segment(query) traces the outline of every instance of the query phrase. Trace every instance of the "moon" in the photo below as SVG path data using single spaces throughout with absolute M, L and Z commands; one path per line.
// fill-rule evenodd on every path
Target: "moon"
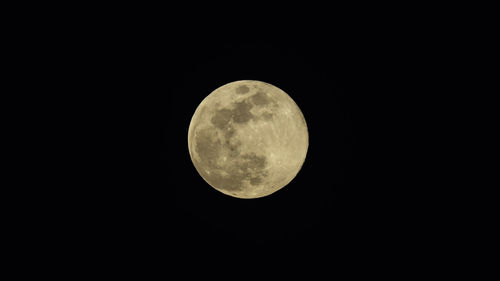
M 296 177 L 304 162 L 307 154 L 309 138 L 305 119 L 300 109 L 291 97 L 282 90 L 277 87 L 265 82 L 254 80 L 241 80 L 226 84 L 216 89 L 205 98 L 196 109 L 190 123 L 188 133 L 188 147 L 191 159 L 199 175 L 213 188 L 225 194 L 233 197 L 247 199 L 267 196 L 281 189 L 292 181 Z

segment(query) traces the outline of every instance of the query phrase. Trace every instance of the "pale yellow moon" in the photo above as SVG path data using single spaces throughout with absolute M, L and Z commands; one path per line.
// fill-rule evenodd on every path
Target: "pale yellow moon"
M 197 171 L 206 182 L 215 189 L 227 195 L 239 198 L 257 198 L 269 195 L 279 190 L 291 182 L 299 172 L 305 160 L 308 148 L 308 130 L 303 114 L 291 97 L 282 90 L 275 86 L 264 82 L 253 80 L 242 80 L 226 84 L 216 89 L 205 98 L 197 108 L 190 122 L 188 134 L 188 147 L 191 159 Z

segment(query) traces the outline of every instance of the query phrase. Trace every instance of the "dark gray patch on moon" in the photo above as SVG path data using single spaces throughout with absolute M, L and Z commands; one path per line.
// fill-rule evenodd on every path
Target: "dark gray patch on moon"
M 253 105 L 246 100 L 242 100 L 244 101 L 234 103 L 234 109 L 223 108 L 215 111 L 215 115 L 211 118 L 211 122 L 217 129 L 226 129 L 232 119 L 235 123 L 246 123 L 251 119 L 255 117 L 250 111 Z M 234 129 L 232 133 L 231 132 L 232 127 L 229 128 L 228 134 L 234 134 Z
M 199 130 L 195 140 L 196 144 L 196 151 L 201 160 L 201 162 L 211 168 L 215 166 L 214 160 L 218 157 L 220 150 L 220 144 L 221 146 L 220 140 L 213 140 L 213 132 L 208 128 L 203 129 Z
M 233 118 L 234 122 L 239 123 L 245 123 L 247 122 L 255 116 L 250 112 L 250 109 L 254 106 L 245 101 L 241 102 L 235 103 L 235 108 L 233 111 Z
M 224 109 L 217 110 L 214 115 L 211 119 L 211 123 L 216 127 L 219 128 L 223 128 L 230 122 L 232 115 L 232 114 L 231 110 L 223 108 Z
M 220 189 L 229 190 L 238 190 L 242 188 L 242 182 L 246 175 L 238 171 L 237 167 L 231 166 L 222 166 L 217 164 L 217 159 L 221 156 L 223 147 L 222 141 L 230 151 L 229 156 L 234 158 L 239 155 L 239 144 L 235 145 L 231 145 L 228 138 L 224 138 L 224 140 L 218 139 L 217 140 L 215 132 L 218 129 L 212 128 L 205 128 L 200 130 L 196 136 L 196 151 L 200 158 L 200 162 L 194 161 L 198 171 L 209 184 Z M 227 171 L 228 175 L 222 175 L 221 170 Z
M 257 185 L 261 183 L 262 183 L 262 179 L 259 177 L 254 177 L 250 179 L 250 184 L 253 185 Z
M 245 175 L 245 179 L 249 180 L 251 185 L 258 185 L 263 182 L 262 178 L 268 175 L 264 170 L 267 164 L 265 156 L 259 156 L 254 153 L 250 154 L 245 154 L 241 156 L 241 161 L 238 167 L 240 169 L 241 173 Z
M 249 154 L 244 154 L 239 156 L 235 165 L 228 165 L 225 170 L 229 174 L 226 176 L 217 173 L 208 177 L 210 183 L 220 189 L 227 191 L 242 190 L 244 180 L 248 180 L 251 185 L 257 185 L 263 182 L 263 176 L 267 176 L 267 173 L 263 170 L 266 165 L 266 156 L 259 156 L 254 153 Z
M 237 88 L 236 89 L 236 93 L 239 94 L 245 94 L 249 92 L 249 87 L 245 85 L 242 85 Z
M 250 170 L 255 170 L 264 168 L 266 164 L 266 160 L 265 156 L 259 156 L 254 153 L 249 153 L 251 154 L 246 154 L 242 155 L 241 160 L 242 158 L 242 163 L 239 165 L 240 169 L 246 172 Z
M 259 91 L 254 95 L 250 97 L 252 102 L 256 105 L 259 106 L 265 105 L 271 102 L 271 101 L 264 92 Z

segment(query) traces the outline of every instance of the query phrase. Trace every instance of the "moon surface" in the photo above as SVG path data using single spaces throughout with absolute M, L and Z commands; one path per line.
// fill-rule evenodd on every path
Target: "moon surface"
M 275 86 L 264 82 L 253 80 L 241 80 L 226 84 L 216 89 L 205 98 L 197 108 L 190 122 L 188 134 L 188 146 L 191 159 L 197 171 L 206 182 L 215 189 L 227 195 L 239 198 L 257 198 L 269 195 L 281 189 L 293 180 L 301 168 L 305 160 L 308 148 L 308 130 L 303 114 L 291 97 L 282 90 Z

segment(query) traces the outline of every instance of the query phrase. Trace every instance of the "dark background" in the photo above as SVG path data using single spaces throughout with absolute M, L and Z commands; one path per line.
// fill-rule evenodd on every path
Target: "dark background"
M 28 214 L 37 222 L 26 234 L 29 242 L 35 233 L 39 244 L 47 248 L 42 254 L 53 252 L 51 241 L 60 246 L 62 259 L 76 254 L 106 267 L 113 262 L 143 260 L 149 265 L 171 265 L 170 257 L 191 266 L 190 271 L 198 272 L 194 259 L 223 266 L 229 261 L 239 263 L 241 257 L 258 255 L 248 267 L 263 265 L 262 259 L 285 256 L 325 260 L 328 268 L 337 261 L 365 259 L 371 264 L 384 263 L 387 267 L 406 262 L 405 257 L 439 260 L 446 243 L 457 252 L 452 235 L 442 231 L 457 210 L 446 206 L 453 188 L 448 181 L 453 175 L 436 180 L 446 167 L 444 149 L 453 143 L 441 137 L 455 117 L 449 114 L 448 81 L 436 86 L 448 69 L 462 64 L 453 44 L 443 44 L 455 24 L 436 14 L 442 25 L 425 24 L 429 19 L 418 13 L 413 19 L 403 10 L 389 18 L 364 6 L 365 12 L 342 18 L 343 10 L 326 8 L 301 11 L 295 15 L 283 9 L 275 12 L 260 8 L 249 15 L 235 13 L 216 16 L 198 7 L 189 7 L 189 17 L 173 9 L 158 9 L 158 15 L 104 11 L 100 21 L 85 14 L 72 24 L 54 19 L 54 28 L 43 27 L 26 52 L 27 60 L 34 49 L 36 58 L 28 69 L 41 77 L 40 81 L 26 81 L 37 88 L 33 99 L 21 95 L 35 104 L 49 120 L 31 118 L 42 129 L 30 134 L 44 154 L 35 165 L 45 167 L 40 175 L 25 175 L 35 180 L 33 198 L 41 206 Z M 189 157 L 187 135 L 190 119 L 202 99 L 215 89 L 229 82 L 244 79 L 262 80 L 281 88 L 293 98 L 304 114 L 309 129 L 309 149 L 304 165 L 295 179 L 280 191 L 261 199 L 245 200 L 229 197 L 213 189 L 198 175 Z M 46 101 L 51 106 L 38 106 L 37 99 Z M 46 125 L 54 125 L 55 133 L 46 131 Z M 197 10 L 206 17 L 198 18 L 192 10 Z M 57 167 L 47 165 L 48 159 L 57 163 Z M 283 21 L 277 14 L 291 17 Z M 56 149 L 63 157 L 53 157 Z M 220 19 L 220 26 L 211 24 Z M 393 257 L 385 263 L 384 256 Z
M 78 115 L 82 123 L 70 123 L 69 128 L 85 128 L 65 137 L 76 139 L 81 143 L 76 149 L 83 160 L 81 169 L 67 164 L 67 176 L 78 183 L 78 188 L 63 190 L 69 199 L 63 203 L 78 211 L 67 219 L 76 226 L 71 231 L 85 238 L 83 246 L 100 247 L 120 253 L 137 252 L 153 257 L 172 252 L 187 256 L 186 263 L 194 255 L 205 253 L 207 259 L 214 253 L 269 253 L 267 249 L 311 250 L 343 259 L 363 253 L 372 257 L 384 252 L 399 253 L 424 246 L 434 230 L 429 227 L 430 201 L 435 195 L 434 183 L 426 174 L 439 172 L 430 157 L 428 148 L 434 136 L 423 124 L 434 98 L 426 94 L 427 81 L 433 79 L 425 45 L 399 31 L 384 33 L 374 30 L 363 30 L 341 34 L 334 32 L 285 36 L 280 33 L 262 36 L 241 32 L 233 36 L 182 32 L 182 36 L 160 36 L 155 32 L 123 34 L 116 41 L 112 33 L 103 32 L 102 39 L 80 44 L 82 51 L 78 63 L 84 66 L 77 81 L 70 85 L 80 90 L 66 110 L 81 109 Z M 309 131 L 309 148 L 303 167 L 290 184 L 272 195 L 258 199 L 244 200 L 227 196 L 210 187 L 198 174 L 189 156 L 187 137 L 190 120 L 200 102 L 215 89 L 229 82 L 246 79 L 259 80 L 276 85 L 290 95 L 303 112 Z
M 435 97 L 428 95 L 428 82 L 436 77 L 435 64 L 430 64 L 429 55 L 434 49 L 425 41 L 419 41 L 408 27 L 385 29 L 364 24 L 360 29 L 326 28 L 313 33 L 296 31 L 259 33 L 242 30 L 223 32 L 214 29 L 191 31 L 181 27 L 179 34 L 162 33 L 161 29 L 144 30 L 116 35 L 109 29 L 97 34 L 97 40 L 79 43 L 79 62 L 84 66 L 75 87 L 81 92 L 74 101 L 82 111 L 82 125 L 92 133 L 70 136 L 83 142 L 78 151 L 86 160 L 80 176 L 75 177 L 81 188 L 68 192 L 74 200 L 65 201 L 67 205 L 84 206 L 78 214 L 91 228 L 76 227 L 87 237 L 94 237 L 101 243 L 115 245 L 109 249 L 147 251 L 153 256 L 168 252 L 208 253 L 247 250 L 268 252 L 264 249 L 316 249 L 340 257 L 406 251 L 423 246 L 433 230 L 421 225 L 430 223 L 429 199 L 434 197 L 433 181 L 426 174 L 440 172 L 432 164 L 428 148 L 434 137 L 431 127 L 424 126 Z M 309 148 L 303 167 L 293 181 L 278 192 L 260 199 L 245 200 L 226 196 L 206 184 L 192 164 L 187 145 L 187 137 L 190 120 L 200 102 L 215 89 L 229 82 L 246 79 L 259 80 L 276 85 L 290 95 L 303 112 L 309 130 Z
M 418 178 L 410 175 L 417 164 L 413 159 L 418 152 L 418 136 L 412 136 L 410 129 L 419 117 L 412 114 L 417 106 L 414 102 L 416 87 L 409 79 L 418 70 L 416 66 L 419 55 L 404 47 L 407 42 L 380 34 L 367 34 L 359 37 L 331 37 L 325 40 L 314 37 L 298 37 L 288 40 L 249 37 L 233 41 L 199 41 L 180 45 L 173 62 L 177 80 L 168 92 L 167 128 L 162 129 L 162 142 L 167 150 L 162 150 L 162 160 L 166 164 L 168 188 L 175 193 L 175 225 L 173 229 L 180 244 L 184 247 L 219 249 L 246 248 L 258 245 L 341 251 L 350 255 L 359 251 L 399 249 L 399 244 L 415 238 L 418 210 L 410 207 L 416 205 Z M 202 99 L 219 86 L 237 80 L 245 79 L 261 80 L 281 88 L 293 98 L 303 112 L 308 126 L 310 142 L 305 163 L 295 179 L 283 189 L 265 198 L 250 200 L 232 198 L 213 189 L 198 175 L 190 159 L 187 144 L 187 133 L 191 117 Z

